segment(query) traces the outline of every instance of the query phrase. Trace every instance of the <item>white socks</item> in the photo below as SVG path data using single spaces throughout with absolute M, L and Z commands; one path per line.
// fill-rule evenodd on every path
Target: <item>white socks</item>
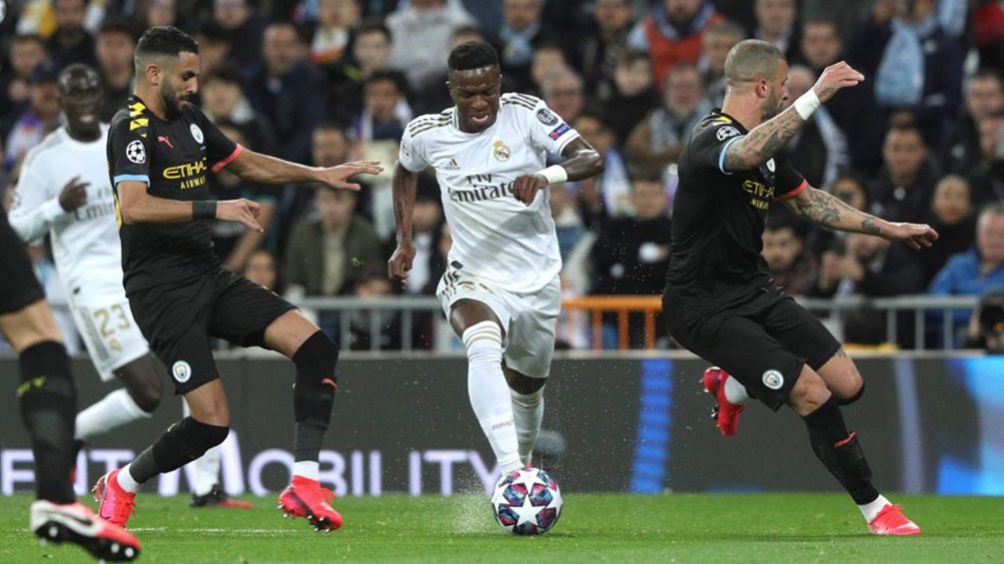
M 496 456 L 500 469 L 504 473 L 521 468 L 521 463 L 512 403 L 508 386 L 502 370 L 502 334 L 497 322 L 484 321 L 467 328 L 462 337 L 468 356 L 468 391 L 473 410 Z
M 524 466 L 529 465 L 531 454 L 541 427 L 544 410 L 543 387 L 535 392 L 525 395 L 510 389 L 514 419 L 517 432 L 518 444 L 518 450 L 521 462 Z
M 319 461 L 294 461 L 293 475 L 298 476 L 316 481 L 319 479 Z
M 743 404 L 750 400 L 750 397 L 746 389 L 740 382 L 730 375 L 729 374 L 724 383 L 724 393 L 727 401 L 735 405 Z
M 116 480 L 119 486 L 126 491 L 132 493 L 138 493 L 141 487 L 140 483 L 133 479 L 130 472 L 131 463 L 120 470 L 116 476 Z
M 125 388 L 114 391 L 79 413 L 76 418 L 75 427 L 75 439 L 85 441 L 95 436 L 132 421 L 143 418 L 149 418 L 151 414 L 141 409 L 129 395 Z
M 858 506 L 864 517 L 867 523 L 871 523 L 878 515 L 881 510 L 887 505 L 891 505 L 891 502 L 886 498 L 880 494 L 875 500 L 867 504 L 861 505 Z

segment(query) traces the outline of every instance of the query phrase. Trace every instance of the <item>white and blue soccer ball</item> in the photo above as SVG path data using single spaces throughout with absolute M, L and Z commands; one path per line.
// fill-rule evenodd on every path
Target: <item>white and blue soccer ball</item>
M 556 524 L 561 514 L 563 502 L 560 490 L 555 480 L 545 471 L 535 468 L 523 468 L 503 475 L 496 484 L 491 500 L 491 506 L 494 517 L 501 527 L 511 533 L 518 535 L 536 535 L 545 533 Z

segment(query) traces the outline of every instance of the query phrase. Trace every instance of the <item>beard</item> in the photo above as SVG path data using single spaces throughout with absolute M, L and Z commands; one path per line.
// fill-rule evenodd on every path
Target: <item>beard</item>
M 161 84 L 160 93 L 162 100 L 165 114 L 167 115 L 168 119 L 173 119 L 180 114 L 180 103 L 185 100 L 179 98 L 175 92 L 169 88 L 169 86 L 166 82 Z
M 772 96 L 765 100 L 762 109 L 762 121 L 766 121 L 773 118 L 781 112 L 783 106 L 778 96 Z

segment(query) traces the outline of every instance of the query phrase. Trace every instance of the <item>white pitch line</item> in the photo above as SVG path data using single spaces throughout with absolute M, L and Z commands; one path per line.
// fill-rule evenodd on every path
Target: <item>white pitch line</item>
M 279 533 L 293 534 L 303 532 L 299 530 L 277 529 L 240 529 L 218 528 L 190 528 L 178 527 L 170 530 L 182 532 L 193 532 L 217 534 L 225 534 L 229 533 L 246 534 Z M 160 532 L 169 531 L 168 527 L 141 527 L 137 528 L 129 528 L 129 532 Z

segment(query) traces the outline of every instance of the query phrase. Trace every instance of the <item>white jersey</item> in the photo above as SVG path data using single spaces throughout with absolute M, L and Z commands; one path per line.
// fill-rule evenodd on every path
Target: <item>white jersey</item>
M 92 142 L 82 142 L 72 139 L 63 126 L 50 134 L 26 155 L 9 218 L 11 224 L 23 239 L 30 242 L 41 239 L 47 231 L 51 233 L 52 248 L 57 269 L 68 295 L 85 289 L 89 292 L 122 292 L 121 246 L 116 222 L 114 198 L 109 178 L 106 152 L 107 126 L 102 124 L 100 138 Z M 86 203 L 71 213 L 64 211 L 58 201 L 60 192 L 69 181 L 77 176 L 88 185 Z
M 409 123 L 400 145 L 399 162 L 407 171 L 418 172 L 430 166 L 435 169 L 445 213 L 454 242 L 448 259 L 451 266 L 492 282 L 510 291 L 520 293 L 537 291 L 551 283 L 561 270 L 561 259 L 546 189 L 540 192 L 530 207 L 513 197 L 512 184 L 517 177 L 539 171 L 545 167 L 547 153 L 559 154 L 578 134 L 538 98 L 509 92 L 502 96 L 497 119 L 491 127 L 479 133 L 467 133 L 459 130 L 456 106 L 436 114 L 423 115 Z

